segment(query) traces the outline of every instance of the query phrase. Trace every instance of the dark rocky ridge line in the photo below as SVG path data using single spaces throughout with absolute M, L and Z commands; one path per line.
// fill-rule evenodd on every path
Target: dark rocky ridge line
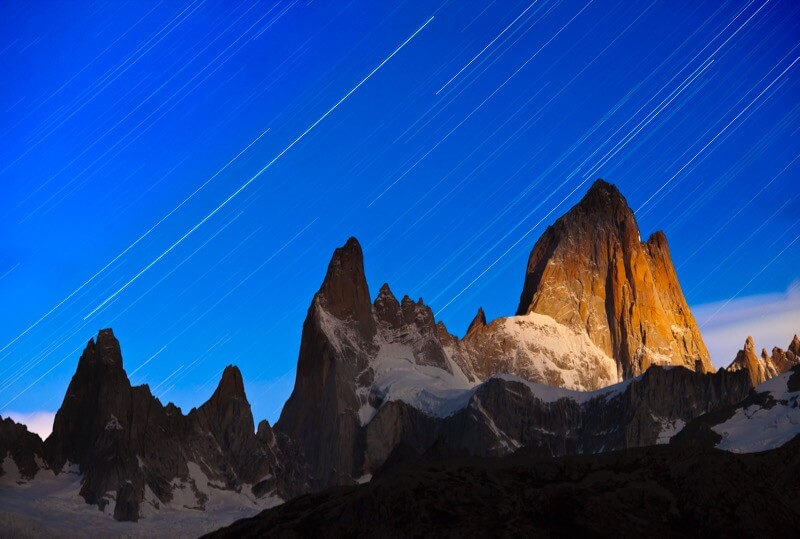
M 740 455 L 712 449 L 672 446 L 647 447 L 600 454 L 551 458 L 525 448 L 502 458 L 476 458 L 435 449 L 422 456 L 406 446 L 399 447 L 368 484 L 334 488 L 298 498 L 205 536 L 210 539 L 264 537 L 294 538 L 315 536 L 325 529 L 325 537 L 583 537 L 795 537 L 800 514 L 800 436 L 781 448 L 764 453 Z
M 32 477 L 40 470 L 36 460 L 55 473 L 60 473 L 68 463 L 77 464 L 83 477 L 80 494 L 86 502 L 103 508 L 110 502 L 114 503 L 114 519 L 137 521 L 147 486 L 163 504 L 173 499 L 172 482 L 176 477 L 192 483 L 188 464 L 193 463 L 222 488 L 233 490 L 252 484 L 253 495 L 260 496 L 276 491 L 285 495 L 290 491 L 277 478 L 279 445 L 268 424 L 262 421 L 257 435 L 239 369 L 229 365 L 224 371 L 218 387 L 207 402 L 185 415 L 172 403 L 163 406 L 146 385 L 132 387 L 125 372 L 119 343 L 110 329 L 103 329 L 87 344 L 54 422 L 52 434 L 42 443 L 38 436 L 6 419 L 0 430 L 0 455 L 7 446 L 24 477 Z M 204 505 L 203 494 L 193 484 L 199 507 Z
M 735 404 L 746 398 L 751 389 L 748 378 L 741 373 L 701 374 L 680 367 L 670 368 L 652 367 L 641 377 L 611 388 L 583 401 L 566 396 L 555 400 L 543 398 L 536 391 L 545 389 L 514 378 L 493 377 L 478 387 L 464 408 L 444 419 L 428 417 L 402 401 L 388 402 L 366 427 L 366 462 L 381 465 L 400 443 L 422 453 L 436 446 L 477 456 L 504 456 L 524 447 L 551 456 L 598 453 L 668 443 L 670 438 L 662 438 L 662 431 L 682 425 L 719 408 Z

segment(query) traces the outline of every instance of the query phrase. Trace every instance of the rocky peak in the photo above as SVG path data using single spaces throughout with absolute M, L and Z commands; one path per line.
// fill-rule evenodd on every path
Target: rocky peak
M 747 372 L 754 387 L 764 382 L 767 378 L 767 373 L 765 363 L 755 354 L 755 346 L 752 337 L 748 336 L 742 349 L 738 351 L 737 355 L 727 370 L 733 372 L 743 370 Z
M 362 336 L 369 339 L 374 335 L 375 329 L 369 290 L 365 275 L 362 249 L 356 238 L 350 237 L 344 246 L 335 249 L 324 280 L 316 296 L 317 302 L 330 314 L 342 320 L 351 319 L 357 322 Z
M 792 352 L 795 356 L 800 356 L 800 340 L 796 334 L 795 334 L 788 348 L 788 351 Z
M 414 325 L 419 329 L 424 331 L 428 330 L 435 331 L 435 319 L 432 311 L 429 306 L 425 305 L 423 299 L 420 297 L 416 303 L 406 294 L 401 301 L 401 308 L 404 322 L 408 325 Z
M 773 347 L 771 355 L 763 347 L 760 358 L 755 352 L 755 344 L 751 336 L 747 336 L 743 349 L 739 351 L 726 370 L 733 371 L 746 370 L 749 375 L 754 386 L 762 383 L 778 375 L 788 371 L 800 363 L 800 359 L 791 349 L 795 341 L 790 344 L 789 350 L 785 351 L 778 347 Z
M 620 377 L 627 378 L 640 374 L 652 364 L 685 366 L 690 369 L 713 370 L 707 350 L 680 287 L 671 259 L 665 235 L 657 231 L 644 244 L 632 210 L 616 187 L 602 180 L 597 180 L 580 202 L 548 228 L 535 245 L 529 259 L 517 315 L 533 312 L 546 315 L 576 331 L 585 331 L 597 346 L 616 361 Z
M 261 420 L 258 425 L 256 433 L 257 438 L 258 438 L 268 446 L 273 444 L 275 439 L 273 430 L 268 420 Z
M 486 326 L 487 322 L 485 314 L 482 308 L 480 306 L 476 315 L 470 324 L 467 331 L 467 335 L 478 329 Z
M 79 361 L 79 366 L 82 365 L 92 368 L 100 365 L 120 371 L 123 369 L 123 364 L 120 346 L 118 341 L 115 337 L 111 328 L 106 328 L 99 331 L 95 341 L 94 337 L 89 340 Z
M 243 380 L 240 370 L 235 365 L 227 365 L 223 371 L 219 384 L 212 395 L 198 410 L 210 422 L 216 426 L 223 427 L 233 421 L 249 423 L 251 431 L 253 426 L 253 420 L 250 410 L 250 406 L 245 393 Z
M 220 400 L 228 398 L 246 399 L 244 388 L 243 379 L 240 370 L 235 365 L 228 365 L 225 368 L 217 388 L 210 400 Z
M 384 283 L 381 288 L 377 297 L 374 302 L 373 307 L 377 320 L 385 324 L 392 329 L 399 329 L 403 324 L 403 317 L 400 304 L 390 289 L 388 284 Z
M 120 345 L 110 328 L 99 331 L 96 339 L 90 339 L 80 358 L 76 372 L 71 380 L 61 407 L 55 417 L 52 435 L 46 440 L 45 449 L 54 468 L 59 471 L 67 460 L 85 467 L 90 457 L 97 439 L 105 435 L 105 427 L 112 416 L 125 423 L 129 411 L 131 386 L 123 367 Z
M 381 287 L 375 301 L 375 305 L 383 303 L 397 304 L 399 307 L 399 304 L 388 283 L 384 283 Z
M 255 458 L 263 455 L 263 450 L 254 431 L 254 423 L 249 402 L 246 397 L 241 372 L 236 366 L 228 365 L 224 370 L 217 388 L 209 400 L 188 416 L 192 420 L 195 414 L 202 431 L 209 432 L 217 441 L 223 441 L 219 450 L 225 454 L 225 466 L 230 471 L 225 474 L 230 487 L 234 487 L 238 480 L 253 484 L 266 475 L 269 470 L 269 463 L 264 459 Z
M 668 245 L 666 236 L 663 231 L 660 230 L 655 232 L 648 238 L 647 243 L 648 247 L 652 250 L 668 250 Z
M 311 485 L 329 485 L 348 480 L 348 471 L 358 467 L 359 453 L 353 449 L 360 442 L 357 427 L 360 423 L 358 412 L 367 396 L 356 393 L 358 387 L 370 385 L 372 378 L 371 355 L 378 351 L 374 341 L 378 327 L 364 272 L 363 255 L 358 241 L 351 237 L 344 246 L 335 250 L 326 275 L 304 322 L 294 388 L 282 410 L 274 431 L 295 441 L 309 460 L 308 480 Z M 396 324 L 402 315 L 400 311 L 394 312 L 393 296 L 386 286 L 376 301 L 380 315 Z M 335 433 L 345 433 L 346 442 L 336 437 Z
M 628 205 L 626 200 L 616 186 L 601 179 L 597 179 L 593 184 L 579 203 L 573 210 L 576 213 L 582 213 L 586 215 L 591 215 L 595 219 L 606 219 L 618 222 L 623 222 L 633 218 L 633 213 Z

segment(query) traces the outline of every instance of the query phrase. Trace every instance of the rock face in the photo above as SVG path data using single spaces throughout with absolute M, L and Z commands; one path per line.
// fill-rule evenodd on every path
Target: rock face
M 597 346 L 616 361 L 620 379 L 627 379 L 642 373 L 651 365 L 678 365 L 702 372 L 712 371 L 709 355 L 682 292 L 671 260 L 666 238 L 662 232 L 656 232 L 645 242 L 641 242 L 639 229 L 632 211 L 615 186 L 598 179 L 579 203 L 547 229 L 537 242 L 530 256 L 517 315 L 533 312 L 544 314 L 573 329 L 585 331 Z
M 44 453 L 49 466 L 58 473 L 69 464 L 78 465 L 83 478 L 80 494 L 86 502 L 103 508 L 112 503 L 114 517 L 119 520 L 138 520 L 144 501 L 156 506 L 171 503 L 177 489 L 188 492 L 194 507 L 203 508 L 208 498 L 209 487 L 237 491 L 247 487 L 263 494 L 275 488 L 274 471 L 277 464 L 276 448 L 263 444 L 256 435 L 240 372 L 236 367 L 227 367 L 217 388 L 210 400 L 185 416 L 172 403 L 163 406 L 146 385 L 132 387 L 125 372 L 119 343 L 110 329 L 105 329 L 87 344 L 54 422 L 53 432 L 44 443 Z
M 492 377 L 471 392 L 465 406 L 450 416 L 442 418 L 425 417 L 406 403 L 395 402 L 383 407 L 367 426 L 367 448 L 369 460 L 376 463 L 384 462 L 396 446 L 402 443 L 424 453 L 438 443 L 451 450 L 482 456 L 503 456 L 524 447 L 546 455 L 590 454 L 666 443 L 689 422 L 705 414 L 741 402 L 752 387 L 746 374 L 721 371 L 713 374 L 696 373 L 683 368 L 652 367 L 641 377 L 593 392 L 579 392 L 557 389 L 509 376 Z
M 482 308 L 479 308 L 478 312 L 473 320 L 470 324 L 467 331 L 467 335 L 484 327 L 487 325 L 487 320 L 484 312 Z
M 309 483 L 313 486 L 344 483 L 352 470 L 358 467 L 359 450 L 363 445 L 357 412 L 362 405 L 356 387 L 371 384 L 370 355 L 375 352 L 372 343 L 376 330 L 368 288 L 364 275 L 362 250 L 358 242 L 351 238 L 343 247 L 336 250 L 331 261 L 324 282 L 314 298 L 303 326 L 295 386 L 283 409 L 275 428 L 299 444 L 309 463 Z
M 762 349 L 760 358 L 755 351 L 755 345 L 752 337 L 748 336 L 743 347 L 737 354 L 731 364 L 726 368 L 730 371 L 746 371 L 749 375 L 754 386 L 761 384 L 772 378 L 788 371 L 800 363 L 800 339 L 795 335 L 787 350 L 774 347 L 771 355 L 767 353 L 766 349 Z
M 28 431 L 26 425 L 15 423 L 12 419 L 0 417 L 0 476 L 7 474 L 11 470 L 5 470 L 4 466 L 15 466 L 21 479 L 29 479 L 35 476 L 43 460 L 43 443 L 40 437 L 36 434 Z

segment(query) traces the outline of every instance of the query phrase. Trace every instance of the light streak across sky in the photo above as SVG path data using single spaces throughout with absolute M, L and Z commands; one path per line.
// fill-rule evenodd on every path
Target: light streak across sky
M 185 408 L 200 405 L 227 363 L 241 367 L 256 417 L 273 420 L 290 389 L 303 319 L 334 248 L 353 235 L 361 240 L 372 294 L 386 281 L 398 295 L 422 296 L 452 332 L 461 334 L 480 305 L 491 319 L 515 312 L 527 257 L 538 236 L 600 176 L 617 185 L 636 211 L 643 237 L 664 228 L 687 301 L 725 309 L 739 298 L 784 291 L 800 278 L 797 208 L 800 201 L 800 4 L 791 0 L 709 2 L 655 0 L 646 4 L 616 0 L 522 0 L 479 2 L 312 2 L 260 0 L 235 5 L 222 0 L 145 1 L 121 3 L 62 2 L 43 10 L 21 1 L 0 12 L 0 64 L 5 82 L 0 98 L 0 415 L 11 403 L 21 412 L 57 409 L 83 346 L 100 328 L 112 326 L 122 345 L 129 374 Z

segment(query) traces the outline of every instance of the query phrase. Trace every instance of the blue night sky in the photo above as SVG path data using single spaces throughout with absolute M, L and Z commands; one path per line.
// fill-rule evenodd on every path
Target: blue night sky
M 491 319 L 515 312 L 529 252 L 543 230 L 578 200 L 597 176 L 617 184 L 636 212 L 644 239 L 659 228 L 666 232 L 684 292 L 695 311 L 718 366 L 728 364 L 748 333 L 780 327 L 779 342 L 756 341 L 757 347 L 785 346 L 800 327 L 800 3 L 790 0 L 738 2 L 563 0 L 466 2 L 285 1 L 38 2 L 4 0 L 0 12 L 0 346 L 0 414 L 57 410 L 85 342 L 102 327 L 114 327 L 133 383 L 148 383 L 156 396 L 188 410 L 209 397 L 225 364 L 240 366 L 256 419 L 275 420 L 292 387 L 303 318 L 334 249 L 352 235 L 361 240 L 372 295 L 386 280 L 398 296 L 423 297 L 452 332 L 461 335 L 480 305 Z

